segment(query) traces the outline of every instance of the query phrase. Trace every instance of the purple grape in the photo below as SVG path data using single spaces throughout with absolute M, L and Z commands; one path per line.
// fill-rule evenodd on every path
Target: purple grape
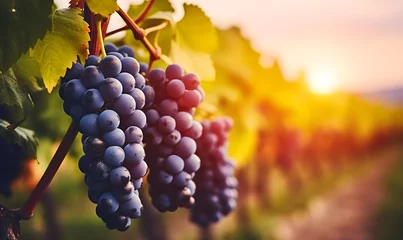
M 182 171 L 184 167 L 184 162 L 182 158 L 176 155 L 172 155 L 168 157 L 167 157 L 164 162 L 164 168 L 167 172 L 168 173 L 172 174 L 176 174 Z
M 177 79 L 175 79 L 171 81 L 166 85 L 166 90 L 169 96 L 176 99 L 182 96 L 185 92 L 186 91 L 185 86 L 183 82 Z
M 122 62 L 120 61 L 118 57 L 112 55 L 108 55 L 101 60 L 99 64 L 99 68 L 102 72 L 105 77 L 106 78 L 111 77 L 115 77 L 120 73 L 122 69 L 123 60 L 122 58 Z
M 131 96 L 127 94 L 121 94 L 121 96 L 109 105 L 109 108 L 117 112 L 121 117 L 125 117 L 131 115 L 136 109 L 136 103 L 132 96 Z
M 109 132 L 114 130 L 118 127 L 120 123 L 120 119 L 118 114 L 115 111 L 111 110 L 105 110 L 98 116 L 97 123 L 100 129 L 104 132 Z
M 118 80 L 114 78 L 106 78 L 105 81 L 101 82 L 99 86 L 99 90 L 103 98 L 107 101 L 111 101 L 115 100 L 119 97 L 120 97 L 123 91 L 123 87 L 119 80 Z
M 135 79 L 131 74 L 124 72 L 123 72 L 116 76 L 116 79 L 120 81 L 123 87 L 123 93 L 130 93 L 135 87 Z
M 125 57 L 121 60 L 122 68 L 121 72 L 125 72 L 129 73 L 135 77 L 139 72 L 139 70 L 140 66 L 138 61 L 132 57 Z
M 167 67 L 165 72 L 166 76 L 169 80 L 176 79 L 181 79 L 184 74 L 184 70 L 179 65 L 175 64 L 172 64 Z
M 179 156 L 184 158 L 188 158 L 189 157 L 196 152 L 197 145 L 196 144 L 195 140 L 191 139 L 193 138 L 186 137 L 182 137 L 181 139 L 175 147 L 175 153 Z
M 94 66 L 90 65 L 92 66 L 88 66 L 84 69 L 82 77 L 82 81 L 83 85 L 87 88 L 97 88 L 102 81 L 104 81 L 104 76 L 98 67 Z
M 120 129 L 118 128 L 112 131 L 108 132 L 107 132 L 103 134 L 103 138 L 105 142 L 108 146 L 118 146 L 122 147 L 124 145 L 125 141 L 125 133 Z

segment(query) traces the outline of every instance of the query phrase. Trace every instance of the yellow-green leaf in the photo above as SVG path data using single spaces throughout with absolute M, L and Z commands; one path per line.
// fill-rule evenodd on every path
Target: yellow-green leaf
M 184 4 L 184 16 L 176 25 L 176 40 L 181 47 L 183 45 L 195 51 L 200 52 L 212 53 L 216 49 L 217 45 L 217 36 L 216 31 L 209 17 L 204 13 L 202 9 L 197 6 L 193 5 Z
M 50 93 L 57 84 L 60 77 L 64 75 L 67 69 L 77 60 L 77 55 L 82 60 L 86 59 L 88 55 L 88 42 L 90 39 L 88 25 L 80 14 L 80 10 L 71 8 L 73 9 L 66 9 L 56 10 L 52 18 L 52 32 L 48 32 L 43 40 L 40 40 L 34 48 L 33 53 L 40 65 L 40 70 L 43 80 L 45 86 Z
M 88 6 L 91 10 L 93 12 L 96 14 L 99 14 L 105 17 L 107 17 L 118 9 L 118 7 L 117 0 L 86 0 L 86 2 Z
M 173 41 L 172 44 L 171 57 L 174 63 L 181 65 L 187 72 L 192 72 L 198 75 L 203 81 L 207 81 L 214 80 L 215 76 L 215 71 L 212 60 L 209 54 L 195 51 L 185 46 L 179 46 L 177 42 Z

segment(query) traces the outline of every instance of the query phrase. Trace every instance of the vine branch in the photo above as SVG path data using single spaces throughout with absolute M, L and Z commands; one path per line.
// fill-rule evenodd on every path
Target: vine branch
M 136 18 L 134 22 L 137 24 L 138 24 L 144 20 L 151 9 L 153 5 L 155 2 L 155 0 L 150 0 L 148 4 L 141 14 L 141 15 Z
M 129 29 L 133 32 L 135 39 L 141 41 L 142 43 L 146 48 L 150 54 L 150 60 L 153 61 L 160 59 L 161 53 L 161 49 L 158 47 L 154 47 L 146 37 L 145 31 L 141 28 L 132 20 L 128 14 L 119 7 L 119 9 L 117 12 L 123 20 L 127 25 Z
M 72 122 L 60 144 L 56 152 L 50 162 L 45 172 L 33 191 L 28 199 L 20 210 L 18 215 L 25 220 L 30 219 L 33 215 L 34 210 L 39 201 L 47 188 L 50 184 L 63 161 L 75 139 L 78 133 L 77 125 L 73 122 Z
M 161 30 L 167 26 L 168 25 L 168 21 L 165 21 L 160 24 L 149 28 L 144 29 L 144 33 L 146 36 L 153 32 Z

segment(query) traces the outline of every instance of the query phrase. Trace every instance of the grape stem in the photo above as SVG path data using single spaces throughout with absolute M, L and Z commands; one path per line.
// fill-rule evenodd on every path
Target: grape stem
M 45 191 L 50 184 L 68 152 L 76 137 L 78 133 L 77 125 L 73 122 L 72 122 L 61 142 L 56 152 L 50 162 L 45 172 L 28 199 L 24 204 L 23 207 L 19 210 L 18 214 L 21 219 L 26 220 L 30 219 L 33 215 L 34 210 Z
M 154 47 L 146 37 L 144 29 L 140 28 L 130 17 L 130 16 L 119 7 L 118 11 L 117 12 L 133 33 L 134 37 L 138 40 L 142 42 L 142 43 L 146 48 L 150 54 L 150 61 L 155 61 L 159 59 L 160 59 L 161 53 L 161 49 L 158 47 Z
M 165 21 L 160 24 L 149 28 L 146 28 L 144 31 L 144 33 L 146 36 L 153 32 L 161 30 L 167 26 L 168 26 L 168 21 Z
M 102 28 L 102 21 L 103 21 L 102 19 L 98 19 L 97 22 L 97 35 L 100 46 L 100 50 L 101 52 L 100 57 L 103 58 L 106 56 L 106 52 L 105 50 L 103 37 Z
M 134 22 L 137 24 L 141 23 L 146 17 L 151 9 L 153 5 L 155 2 L 155 0 L 150 0 L 148 4 L 141 14 L 141 15 L 136 18 Z
M 122 31 L 129 30 L 129 28 L 126 24 L 126 26 L 124 26 L 120 28 L 114 30 L 107 33 L 106 36 L 107 37 L 120 32 Z

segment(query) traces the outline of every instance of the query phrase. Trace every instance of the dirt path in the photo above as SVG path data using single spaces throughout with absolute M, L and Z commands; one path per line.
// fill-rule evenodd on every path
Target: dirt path
M 371 240 L 371 230 L 374 225 L 374 218 L 384 194 L 383 180 L 387 172 L 398 157 L 397 151 L 389 151 L 384 154 L 383 159 L 367 173 L 355 181 L 341 185 L 335 190 L 324 196 L 313 201 L 308 210 L 301 213 L 297 213 L 280 220 L 276 234 L 276 238 L 282 240 Z

